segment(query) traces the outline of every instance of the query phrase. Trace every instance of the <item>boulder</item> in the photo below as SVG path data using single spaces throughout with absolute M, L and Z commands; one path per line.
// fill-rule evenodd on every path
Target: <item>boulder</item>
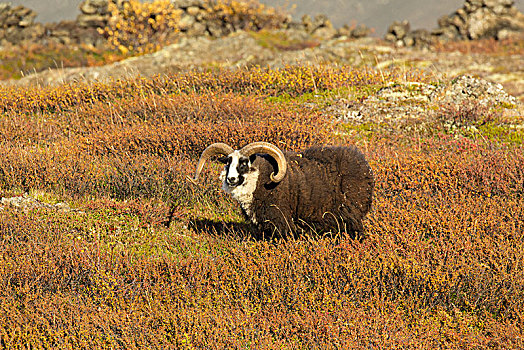
M 186 35 L 193 37 L 198 36 L 202 36 L 207 34 L 206 27 L 206 26 L 204 23 L 200 22 L 196 22 L 186 31 Z
M 409 21 L 405 20 L 401 22 L 397 21 L 396 21 L 391 24 L 388 29 L 388 33 L 390 33 L 394 35 L 397 40 L 400 40 L 404 38 L 410 30 L 410 26 Z
M 331 26 L 332 27 L 320 27 L 314 30 L 312 33 L 315 37 L 327 40 L 334 38 L 337 34 L 337 30 Z
M 413 46 L 414 42 L 413 38 L 408 38 L 406 43 L 405 39 L 410 30 L 410 26 L 409 21 L 405 20 L 401 22 L 395 20 L 388 28 L 386 36 L 385 35 L 385 40 L 393 43 L 397 46 Z
M 226 29 L 221 25 L 215 22 L 210 21 L 210 22 L 207 23 L 207 32 L 213 37 L 221 37 L 226 35 L 227 33 Z
M 185 32 L 189 30 L 195 25 L 196 21 L 195 17 L 188 14 L 185 14 L 184 16 L 183 14 L 178 23 L 178 28 L 181 30 L 179 31 Z
M 82 14 L 91 15 L 97 14 L 100 15 L 107 15 L 109 12 L 109 0 L 85 0 L 80 4 L 79 8 Z M 116 6 L 122 6 L 121 1 L 116 1 Z
M 32 25 L 37 14 L 32 10 L 23 6 L 19 6 L 13 7 L 9 4 L 0 4 L 0 28 L 6 28 L 14 26 L 24 28 Z
M 173 0 L 173 2 L 177 8 L 186 9 L 190 7 L 194 7 L 205 8 L 209 6 L 209 1 L 203 0 Z
M 361 38 L 369 36 L 371 33 L 371 29 L 368 27 L 364 25 L 358 25 L 360 26 L 356 26 L 351 32 L 351 37 L 356 38 Z
M 185 12 L 190 16 L 196 17 L 202 10 L 200 7 L 196 6 L 191 6 L 187 8 Z
M 103 15 L 95 14 L 82 14 L 77 17 L 77 24 L 81 27 L 87 28 L 88 27 L 104 27 L 107 23 L 108 17 Z

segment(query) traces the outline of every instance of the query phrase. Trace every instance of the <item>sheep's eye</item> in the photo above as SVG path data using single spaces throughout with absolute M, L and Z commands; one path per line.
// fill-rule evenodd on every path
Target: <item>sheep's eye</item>
M 247 171 L 248 167 L 248 161 L 247 159 L 243 159 L 239 161 L 239 165 L 238 167 L 239 171 L 241 171 L 243 172 Z

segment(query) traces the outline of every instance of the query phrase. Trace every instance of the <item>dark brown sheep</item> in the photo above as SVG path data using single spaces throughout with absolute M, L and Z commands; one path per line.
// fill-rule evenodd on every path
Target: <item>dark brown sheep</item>
M 266 233 L 286 236 L 290 233 L 299 233 L 304 231 L 325 232 L 345 232 L 351 235 L 363 233 L 362 220 L 371 208 L 374 182 L 372 171 L 362 153 L 355 147 L 337 147 L 331 146 L 310 148 L 300 153 L 283 152 L 274 145 L 264 142 L 255 142 L 239 150 L 234 150 L 228 145 L 221 143 L 212 144 L 203 152 L 198 164 L 194 180 L 196 181 L 207 159 L 215 155 L 224 155 L 219 160 L 226 164 L 221 176 L 223 183 L 223 189 L 239 202 L 246 217 Z

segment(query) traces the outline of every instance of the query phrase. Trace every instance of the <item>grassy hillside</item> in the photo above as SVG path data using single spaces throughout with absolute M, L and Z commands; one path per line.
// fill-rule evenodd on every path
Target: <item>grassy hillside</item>
M 286 348 L 407 348 L 418 349 L 455 348 L 524 348 L 524 159 L 522 119 L 511 104 L 482 107 L 477 103 L 437 104 L 414 98 L 401 102 L 428 110 L 426 118 L 410 120 L 359 121 L 333 117 L 328 111 L 342 99 L 349 105 L 377 96 L 381 88 L 394 85 L 403 93 L 416 93 L 413 82 L 437 86 L 447 83 L 413 70 L 302 66 L 277 69 L 221 70 L 91 84 L 78 83 L 46 88 L 0 87 L 0 195 L 8 198 L 26 193 L 46 204 L 67 203 L 72 210 L 18 208 L 4 204 L 0 211 L 0 343 L 2 347 L 69 348 Z M 236 148 L 253 141 L 269 141 L 291 151 L 322 144 L 355 144 L 365 152 L 376 177 L 375 205 L 365 221 L 366 237 L 359 242 L 344 236 L 264 240 L 241 218 L 239 207 L 220 190 L 217 163 L 206 167 L 199 185 L 188 181 L 201 151 L 211 142 L 226 141 Z

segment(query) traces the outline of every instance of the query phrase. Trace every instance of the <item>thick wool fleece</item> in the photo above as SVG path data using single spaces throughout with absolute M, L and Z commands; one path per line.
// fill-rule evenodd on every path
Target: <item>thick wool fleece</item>
M 346 232 L 353 235 L 363 231 L 362 220 L 371 208 L 374 183 L 372 171 L 361 152 L 356 147 L 314 147 L 297 154 L 290 152 L 285 153 L 288 163 L 287 174 L 280 183 L 270 182 L 270 174 L 276 170 L 276 163 L 272 158 L 265 155 L 258 155 L 252 165 L 259 173 L 256 188 L 250 201 L 248 212 L 243 206 L 245 215 L 255 224 L 268 233 L 277 233 L 285 236 L 291 232 L 314 231 Z

